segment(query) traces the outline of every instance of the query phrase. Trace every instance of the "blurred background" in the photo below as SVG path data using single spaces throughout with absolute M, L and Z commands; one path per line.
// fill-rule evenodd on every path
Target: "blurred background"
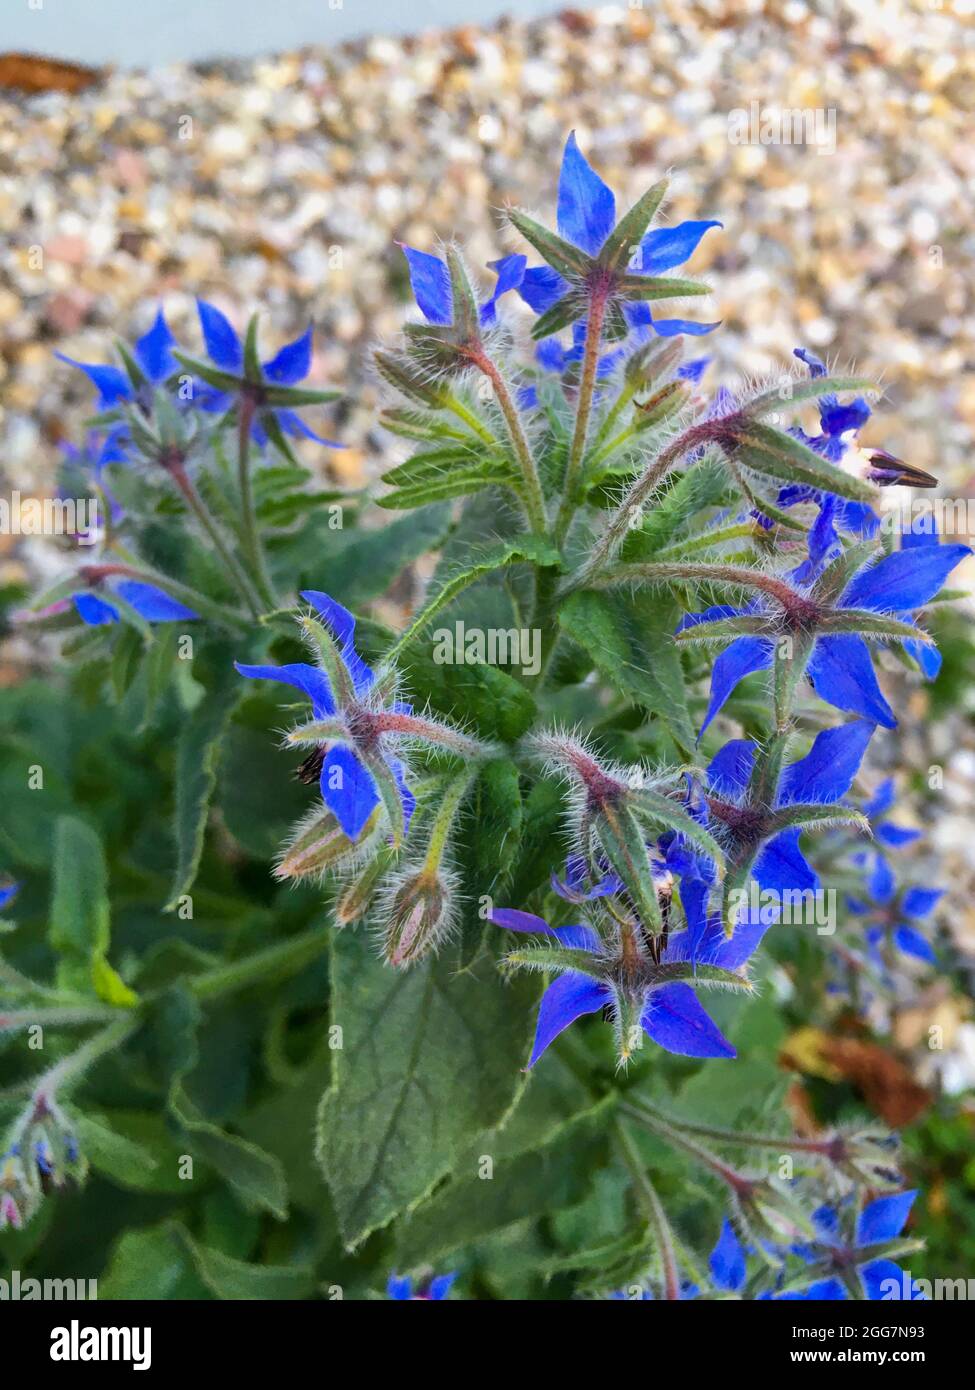
M 217 0 L 184 10 L 142 0 L 135 23 L 127 0 L 45 0 L 41 9 L 7 0 L 0 36 L 0 296 L 0 459 L 10 487 L 51 488 L 63 439 L 78 439 L 91 399 L 82 377 L 53 361 L 56 349 L 83 360 L 108 360 L 112 338 L 144 332 L 161 301 L 177 335 L 196 349 L 195 294 L 212 299 L 240 324 L 260 306 L 268 343 L 316 326 L 315 377 L 349 390 L 331 430 L 350 447 L 309 461 L 340 483 L 357 485 L 374 477 L 392 444 L 374 426 L 379 391 L 369 365 L 369 345 L 396 333 L 407 311 L 408 285 L 398 239 L 433 251 L 439 237 L 458 236 L 478 267 L 514 245 L 499 228 L 499 209 L 518 201 L 551 220 L 561 147 L 569 128 L 624 204 L 669 169 L 673 176 L 668 218 L 721 218 L 692 263 L 711 280 L 720 330 L 707 340 L 711 388 L 781 371 L 797 344 L 885 381 L 887 393 L 864 438 L 938 475 L 947 496 L 975 499 L 971 449 L 975 412 L 975 141 L 975 0 L 825 3 L 808 0 L 651 0 L 586 12 L 520 0 L 516 18 L 499 18 L 495 0 L 394 5 L 378 0 Z M 973 1116 L 975 1029 L 969 1000 L 975 956 L 975 734 L 971 598 L 937 629 L 947 658 L 943 679 L 931 689 L 891 672 L 905 716 L 897 733 L 876 740 L 871 781 L 893 772 L 906 792 L 901 821 L 926 830 L 921 873 L 950 888 L 942 923 L 959 965 L 932 986 L 907 983 L 883 1050 L 855 1056 L 796 1046 L 787 1060 L 811 1085 L 848 1086 L 892 1123 L 906 1123 L 926 1196 L 925 1223 L 935 1273 L 975 1263 Z M 816 112 L 835 137 L 819 144 L 735 143 L 732 113 Z M 0 536 L 0 585 L 19 583 L 24 570 L 12 538 Z M 11 642 L 0 656 L 0 684 L 18 681 L 31 656 Z M 942 1028 L 943 1048 L 929 1047 L 931 1025 Z M 956 1098 L 948 1108 L 935 1103 L 940 1088 Z

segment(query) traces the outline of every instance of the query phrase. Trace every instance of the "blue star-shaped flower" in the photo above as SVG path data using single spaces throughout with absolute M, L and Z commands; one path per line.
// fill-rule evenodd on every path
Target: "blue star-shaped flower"
M 836 602 L 825 601 L 821 589 L 827 571 L 816 573 L 810 585 L 803 582 L 803 575 L 792 587 L 783 582 L 784 600 L 761 598 L 741 607 L 718 605 L 700 613 L 684 615 L 676 631 L 680 634 L 702 626 L 698 638 L 707 636 L 707 625 L 745 618 L 755 632 L 736 637 L 719 655 L 712 668 L 710 701 L 701 731 L 702 735 L 744 677 L 773 667 L 776 637 L 810 637 L 807 672 L 819 698 L 841 710 L 850 712 L 891 729 L 898 723 L 878 684 L 864 632 L 869 632 L 875 615 L 906 621 L 940 591 L 949 573 L 972 551 L 963 544 L 913 544 L 875 562 L 868 561 L 850 578 Z
M 866 1299 L 876 1301 L 918 1298 L 916 1286 L 893 1260 L 884 1253 L 884 1248 L 893 1245 L 902 1232 L 917 1194 L 914 1190 L 879 1197 L 868 1204 L 858 1215 L 853 1239 L 844 1235 L 842 1213 L 833 1207 L 822 1207 L 812 1216 L 817 1239 L 811 1245 L 798 1248 L 794 1251 L 825 1276 L 817 1279 L 801 1292 L 786 1295 L 808 1301 L 843 1300 L 851 1297 L 850 1285 L 856 1280 Z
M 300 596 L 314 608 L 325 629 L 337 645 L 347 679 L 343 705 L 343 693 L 333 689 L 333 682 L 322 667 L 306 663 L 292 663 L 284 666 L 235 664 L 239 673 L 245 677 L 278 681 L 299 689 L 311 702 L 313 719 L 320 721 L 336 715 L 345 717 L 347 737 L 320 751 L 319 783 L 323 800 L 350 839 L 357 840 L 382 798 L 375 774 L 379 761 L 384 762 L 398 784 L 405 827 L 408 823 L 416 801 L 406 784 L 403 764 L 383 748 L 381 736 L 372 733 L 378 698 L 375 674 L 357 653 L 354 644 L 355 620 L 352 614 L 324 592 L 304 591 Z M 411 707 L 397 703 L 393 709 L 409 714 Z M 373 762 L 373 771 L 367 764 L 367 757 Z
M 134 358 L 136 364 L 148 383 L 154 386 L 163 384 L 180 369 L 171 349 L 176 341 L 167 324 L 161 307 L 151 327 L 134 345 Z M 138 397 L 136 386 L 125 371 L 111 364 L 84 363 L 58 352 L 54 355 L 60 360 L 83 371 L 98 391 L 100 410 L 106 410 L 123 403 L 136 401 Z

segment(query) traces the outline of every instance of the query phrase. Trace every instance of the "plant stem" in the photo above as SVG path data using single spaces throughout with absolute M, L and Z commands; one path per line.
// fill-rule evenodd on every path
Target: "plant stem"
M 197 999 L 211 999 L 254 984 L 265 985 L 294 974 L 326 951 L 329 944 L 329 933 L 317 927 L 307 932 L 261 950 L 239 960 L 202 972 L 188 981 L 187 987 Z
M 97 1061 L 123 1043 L 138 1026 L 140 1018 L 127 1009 L 124 1017 L 120 1018 L 95 1035 L 80 1047 L 67 1055 L 41 1075 L 32 1090 L 35 1098 L 44 1097 L 50 1099 L 74 1082 Z
M 614 1127 L 618 1149 L 630 1173 L 635 1190 L 644 1208 L 655 1238 L 663 1269 L 665 1298 L 669 1301 L 680 1301 L 680 1280 L 672 1234 L 665 1212 L 630 1133 L 621 1121 L 615 1120 Z
M 240 400 L 238 428 L 238 478 L 242 518 L 242 541 L 253 580 L 264 607 L 273 609 L 277 604 L 268 574 L 259 535 L 254 505 L 250 466 L 250 443 L 255 407 L 254 401 L 245 394 Z
M 562 596 L 584 585 L 600 570 L 632 525 L 632 517 L 638 514 L 646 500 L 683 455 L 700 446 L 711 437 L 713 426 L 709 421 L 693 426 L 674 438 L 632 485 L 616 512 L 611 516 L 604 531 L 584 565 L 562 587 Z
M 566 469 L 563 494 L 555 526 L 556 541 L 561 545 L 577 506 L 577 497 L 586 445 L 598 368 L 603 325 L 607 305 L 608 285 L 596 287 L 591 295 L 587 320 L 586 335 L 573 433 Z
M 529 445 L 517 407 L 498 367 L 481 348 L 471 354 L 470 360 L 487 378 L 492 384 L 496 399 L 504 417 L 510 440 L 520 468 L 525 490 L 525 505 L 531 529 L 538 535 L 544 535 L 546 531 L 545 502 L 536 463 Z
M 466 425 L 486 444 L 496 445 L 498 441 L 492 432 L 480 421 L 475 413 L 457 396 L 452 395 L 447 399 L 445 408 L 449 410 Z
M 682 1120 L 678 1121 L 663 1114 L 645 1101 L 627 1104 L 627 1112 L 638 1110 L 649 1118 L 659 1120 L 682 1132 L 702 1138 L 744 1147 L 752 1147 L 777 1151 L 791 1151 L 827 1155 L 830 1144 L 830 1139 L 803 1139 L 796 1136 L 768 1136 L 732 1131 Z
M 468 767 L 447 784 L 433 823 L 423 869 L 432 876 L 438 870 L 451 829 L 464 798 L 476 775 L 478 769 Z
M 209 514 L 206 505 L 185 469 L 181 467 L 169 470 L 177 487 L 204 532 L 210 540 L 254 618 L 259 616 L 263 605 L 248 577 L 237 561 L 221 532 Z

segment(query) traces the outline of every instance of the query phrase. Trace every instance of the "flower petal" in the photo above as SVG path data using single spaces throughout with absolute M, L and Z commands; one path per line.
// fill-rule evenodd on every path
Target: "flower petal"
M 790 827 L 772 838 L 762 849 L 753 868 L 753 876 L 763 891 L 777 894 L 784 903 L 795 903 L 795 894 L 815 893 L 819 887 L 819 879 L 805 859 L 799 848 L 801 830 L 797 827 Z M 801 901 L 796 906 L 802 911 Z
M 117 583 L 117 592 L 127 602 L 144 618 L 150 622 L 188 620 L 198 619 L 199 615 L 155 586 L 139 581 L 125 580 Z
M 755 755 L 755 746 L 750 740 L 736 739 L 728 742 L 713 758 L 707 769 L 707 779 L 710 790 L 720 797 L 736 797 L 744 793 L 752 773 Z
M 160 308 L 151 327 L 135 344 L 135 353 L 136 359 L 150 381 L 155 384 L 163 382 L 178 370 L 178 364 L 171 350 L 176 341 L 166 322 L 162 309 Z
M 781 777 L 777 800 L 779 807 L 801 802 L 832 804 L 847 793 L 858 771 L 865 751 L 876 726 L 864 720 L 856 720 L 849 723 L 821 731 L 816 737 L 808 754 L 785 768 Z
M 858 1268 L 860 1276 L 868 1301 L 899 1301 L 913 1299 L 917 1286 L 896 1263 L 888 1259 L 876 1259 Z
M 355 619 L 352 613 L 323 591 L 301 591 L 300 596 L 314 608 L 340 646 L 343 658 L 350 673 L 356 693 L 361 694 L 374 683 L 375 674 L 358 655 L 354 647 Z
M 342 746 L 332 746 L 325 758 L 321 769 L 320 786 L 325 805 L 334 813 L 346 835 L 353 840 L 357 839 L 373 810 L 380 803 L 380 796 L 372 777 L 352 749 Z
M 557 978 L 546 990 L 541 999 L 533 1048 L 528 1067 L 532 1068 L 555 1038 L 581 1016 L 595 1012 L 613 1001 L 608 987 L 578 972 L 570 971 Z
M 919 546 L 899 551 L 860 571 L 853 577 L 841 600 L 841 605 L 883 612 L 910 612 L 924 605 L 940 591 L 949 573 L 965 558 L 972 553 L 968 546 L 959 544 Z
M 734 1058 L 736 1052 L 701 1005 L 693 989 L 688 985 L 681 983 L 666 986 L 651 993 L 641 1019 L 642 1026 L 650 1038 L 667 1051 L 683 1056 Z
M 531 913 L 516 909 L 493 908 L 489 915 L 489 920 L 494 924 L 504 929 L 521 932 L 535 932 L 552 934 L 553 930 L 545 920 Z
M 846 633 L 817 638 L 807 672 L 819 698 L 839 709 L 857 714 L 886 728 L 896 728 L 897 721 L 877 682 L 868 645 L 858 634 Z
M 97 626 L 118 622 L 119 618 L 118 611 L 108 603 L 92 593 L 88 592 L 77 593 L 73 596 L 76 609 L 83 621 L 88 625 Z
M 902 904 L 902 910 L 906 916 L 916 919 L 929 916 L 945 893 L 945 889 L 928 889 L 918 886 L 913 886 L 906 891 Z
M 310 371 L 311 363 L 313 330 L 310 324 L 304 334 L 281 348 L 273 358 L 262 364 L 265 377 L 268 381 L 281 385 L 293 385 L 305 379 Z
M 197 300 L 197 308 L 206 349 L 212 362 L 223 370 L 236 374 L 241 371 L 243 364 L 243 348 L 238 334 L 228 319 L 216 306 L 201 300 Z
M 894 942 L 898 949 L 906 954 L 930 964 L 936 964 L 936 955 L 933 947 L 921 932 L 903 923 L 894 930 Z
M 131 400 L 133 396 L 132 386 L 124 372 L 112 365 L 82 363 L 58 351 L 53 355 L 59 360 L 84 372 L 99 392 L 99 406 L 105 409 L 121 401 Z
M 496 303 L 502 295 L 521 286 L 527 263 L 527 257 L 522 254 L 511 254 L 490 263 L 490 267 L 496 271 L 497 278 L 491 297 L 481 306 L 480 317 L 482 324 L 490 324 L 496 320 Z
M 716 220 L 697 221 L 689 220 L 670 228 L 655 229 L 647 233 L 641 241 L 637 261 L 629 267 L 632 272 L 653 276 L 681 265 L 691 257 L 705 234 L 710 228 L 723 226 Z
M 729 1220 L 724 1218 L 721 1234 L 709 1258 L 709 1267 L 714 1284 L 723 1291 L 736 1292 L 744 1287 L 747 1272 L 745 1252 Z
M 742 679 L 755 672 L 768 669 L 773 661 L 773 645 L 768 639 L 754 636 L 737 637 L 718 657 L 712 669 L 710 702 L 699 736 L 701 737 Z
M 590 255 L 596 255 L 616 223 L 615 195 L 593 169 L 580 151 L 573 131 L 569 136 L 564 149 L 558 189 L 557 224 L 560 235 Z
M 426 319 L 431 323 L 446 326 L 452 323 L 452 298 L 449 273 L 446 264 L 438 258 L 401 243 L 401 248 L 407 259 L 412 290 L 417 304 Z
M 292 663 L 280 666 L 274 665 L 248 665 L 235 662 L 235 667 L 239 674 L 249 678 L 279 681 L 302 691 L 310 699 L 315 715 L 334 714 L 336 709 L 327 677 L 319 668 L 307 663 Z
M 860 1247 L 892 1240 L 899 1236 L 906 1223 L 917 1194 L 916 1189 L 904 1192 L 891 1194 L 877 1198 L 868 1204 L 859 1215 L 856 1231 L 856 1245 Z
M 426 1299 L 433 1301 L 438 1301 L 446 1299 L 451 1287 L 458 1276 L 458 1270 L 450 1273 L 434 1277 L 430 1282 L 426 1292 Z

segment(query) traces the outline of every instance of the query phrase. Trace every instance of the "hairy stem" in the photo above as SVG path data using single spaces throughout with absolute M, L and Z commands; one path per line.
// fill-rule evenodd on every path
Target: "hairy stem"
M 591 294 L 586 330 L 586 335 L 573 433 L 566 469 L 563 494 L 555 526 L 556 541 L 561 543 L 567 532 L 578 503 L 577 499 L 588 434 L 598 367 L 603 325 L 607 304 L 608 286 L 599 285 Z
M 240 401 L 238 428 L 238 476 L 242 521 L 241 536 L 250 573 L 264 608 L 274 608 L 276 604 L 258 531 L 254 502 L 250 466 L 250 443 L 255 407 L 254 401 L 245 394 Z

